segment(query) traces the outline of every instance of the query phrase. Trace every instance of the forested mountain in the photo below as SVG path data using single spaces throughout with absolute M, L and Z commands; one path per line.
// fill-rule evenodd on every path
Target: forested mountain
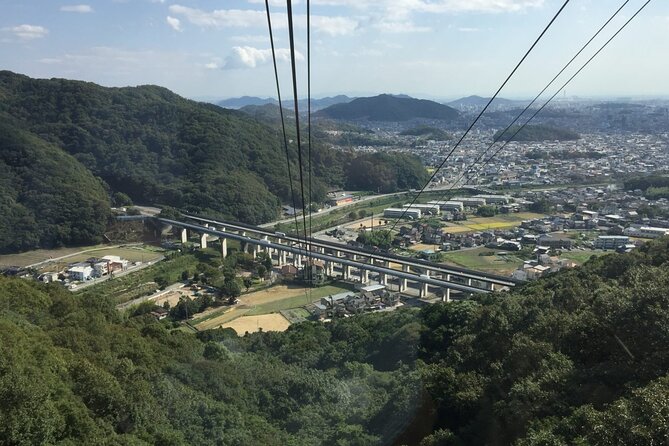
M 165 204 L 184 209 L 206 209 L 255 224 L 276 217 L 280 198 L 287 199 L 289 194 L 285 157 L 276 132 L 241 113 L 186 100 L 163 88 L 152 86 L 129 88 L 105 88 L 89 83 L 57 79 L 37 80 L 3 71 L 0 75 L 0 93 L 3 97 L 0 109 L 16 118 L 26 129 L 68 152 L 116 191 L 124 192 L 137 202 Z
M 583 267 L 558 273 L 513 290 L 464 301 L 353 317 L 326 324 L 311 322 L 294 325 L 285 333 L 258 333 L 239 338 L 227 329 L 188 334 L 166 321 L 159 322 L 148 315 L 121 316 L 106 298 L 92 294 L 77 298 L 59 286 L 45 286 L 19 279 L 0 278 L 0 439 L 6 444 L 197 445 L 374 445 L 378 444 L 437 445 L 630 445 L 665 444 L 669 419 L 669 293 L 669 241 L 663 238 L 627 255 L 612 254 L 588 261 Z
M 463 97 L 447 103 L 449 106 L 461 109 L 474 108 L 482 108 L 489 102 L 490 98 L 483 97 L 475 95 L 470 95 L 472 96 Z M 495 99 L 490 106 L 494 109 L 501 106 L 508 107 L 523 101 L 516 101 L 503 98 L 495 98 Z
M 278 106 L 278 101 L 273 98 L 262 98 L 256 97 L 244 96 L 237 98 L 231 98 L 219 101 L 215 104 L 225 108 L 240 109 L 249 106 L 261 107 L 265 105 L 274 105 Z M 311 103 L 312 112 L 336 104 L 350 102 L 353 98 L 343 95 L 335 95 L 337 96 L 318 98 L 312 98 Z M 298 106 L 301 113 L 306 113 L 308 105 L 307 99 L 298 99 Z M 292 99 L 283 98 L 282 105 L 287 109 L 294 109 L 294 105 Z
M 400 135 L 407 136 L 416 136 L 420 137 L 424 139 L 430 139 L 435 140 L 444 141 L 452 139 L 452 136 L 445 131 L 434 127 L 428 126 L 419 126 L 410 128 L 400 132 Z
M 523 141 L 528 142 L 532 141 L 563 140 L 575 140 L 580 139 L 580 135 L 577 133 L 567 129 L 553 127 L 546 125 L 530 125 L 532 124 L 524 126 L 517 134 L 515 134 L 521 126 L 517 125 L 511 127 L 502 134 L 502 130 L 497 131 L 493 137 L 495 139 L 501 141 L 507 141 L 513 138 L 513 141 Z
M 225 99 L 217 102 L 216 104 L 223 108 L 238 109 L 247 106 L 261 106 L 269 104 L 277 105 L 278 101 L 273 98 L 264 98 L 249 96 L 241 96 L 243 97 L 231 98 Z
M 32 247 L 95 242 L 102 232 L 100 222 L 108 212 L 99 210 L 109 202 L 101 191 L 127 194 L 134 202 L 170 206 L 192 212 L 201 212 L 254 224 L 277 218 L 281 202 L 291 202 L 285 152 L 278 124 L 254 119 L 244 113 L 184 99 L 164 88 L 153 86 L 106 88 L 90 83 L 60 79 L 40 80 L 0 70 L 0 116 L 5 117 L 2 133 L 2 156 L 20 181 L 13 191 L 3 185 L 0 200 L 7 213 L 0 218 L 0 225 L 7 230 L 0 241 L 0 250 L 28 249 Z M 313 201 L 323 200 L 327 187 L 345 187 L 350 177 L 348 170 L 356 155 L 329 150 L 316 141 L 312 148 Z M 291 142 L 289 150 L 293 172 L 297 172 L 297 144 Z M 11 163 L 13 158 L 22 158 L 30 162 L 19 171 Z M 73 212 L 69 200 L 80 201 L 83 209 Z M 14 224 L 21 219 L 26 219 L 23 225 Z M 41 181 L 29 181 L 38 175 Z M 40 194 L 41 205 L 34 198 Z M 28 172 L 34 164 L 35 173 Z M 30 152 L 28 158 L 21 151 Z
M 101 182 L 74 158 L 55 146 L 32 134 L 17 127 L 16 123 L 12 124 L 12 118 L 0 112 L 0 252 L 10 252 L 45 247 L 100 242 L 110 211 L 110 205 L 108 195 Z
M 416 118 L 435 119 L 447 121 L 451 121 L 458 117 L 458 112 L 453 108 L 431 101 L 383 94 L 375 97 L 358 98 L 347 103 L 334 105 L 319 111 L 315 115 L 334 119 L 351 120 L 390 121 L 404 121 Z

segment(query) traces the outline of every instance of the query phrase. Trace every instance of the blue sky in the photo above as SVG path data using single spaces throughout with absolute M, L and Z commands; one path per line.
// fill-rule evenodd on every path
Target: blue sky
M 99 0 L 82 3 L 52 0 L 0 0 L 0 67 L 35 77 L 60 77 L 91 81 L 108 86 L 159 84 L 187 97 L 275 96 L 264 0 Z M 430 98 L 452 98 L 474 94 L 490 96 L 557 10 L 564 0 L 312 0 L 312 95 L 398 93 Z M 567 88 L 567 95 L 592 96 L 669 95 L 669 1 L 654 0 L 630 26 Z M 620 4 L 623 0 L 573 0 L 501 95 L 509 98 L 534 96 L 544 85 Z M 285 1 L 271 0 L 283 95 L 289 96 L 288 46 Z M 300 96 L 305 94 L 306 53 L 305 0 L 295 0 Z M 632 0 L 613 25 L 621 25 L 644 1 Z

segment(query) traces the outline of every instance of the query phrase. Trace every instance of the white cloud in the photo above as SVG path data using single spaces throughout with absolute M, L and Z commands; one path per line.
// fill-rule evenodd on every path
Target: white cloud
M 413 11 L 420 12 L 445 13 L 460 12 L 483 12 L 487 13 L 504 12 L 515 12 L 530 8 L 539 7 L 544 4 L 544 0 L 313 0 L 314 5 L 335 6 L 345 6 L 363 10 L 376 9 L 383 9 L 390 10 L 394 9 L 409 13 Z
M 374 27 L 384 32 L 399 33 L 430 32 L 431 28 L 422 26 L 418 26 L 410 21 L 381 21 L 383 22 L 375 23 Z
M 236 9 L 205 11 L 176 4 L 168 7 L 171 14 L 182 16 L 192 24 L 205 28 L 227 28 L 236 27 L 245 28 L 256 27 L 267 28 L 266 12 L 258 10 L 246 10 Z M 347 17 L 311 15 L 311 22 L 314 30 L 332 36 L 339 36 L 349 34 L 355 31 L 358 26 L 358 21 Z M 287 14 L 283 12 L 272 13 L 272 23 L 274 29 L 285 29 L 287 25 Z M 294 15 L 295 25 L 303 29 L 306 27 L 306 18 L 304 14 Z
M 78 5 L 65 5 L 60 7 L 60 11 L 64 12 L 87 13 L 91 13 L 93 12 L 93 8 L 89 5 L 85 4 L 80 4 Z
M 242 35 L 232 36 L 228 39 L 234 42 L 253 43 L 266 43 L 269 39 L 269 37 L 266 33 L 265 35 Z
M 337 36 L 351 34 L 358 28 L 358 21 L 343 17 L 312 16 L 311 23 L 315 30 L 331 36 Z
M 31 40 L 41 38 L 46 36 L 49 31 L 45 27 L 34 25 L 23 24 L 18 26 L 3 28 L 3 31 L 9 32 L 13 34 L 20 39 L 25 40 Z
M 456 29 L 461 32 L 477 32 L 481 30 L 479 28 L 471 27 L 460 27 Z
M 181 23 L 179 19 L 167 15 L 166 20 L 167 24 L 173 29 L 180 32 L 182 31 Z
M 180 5 L 171 5 L 168 10 L 175 15 L 182 15 L 192 24 L 202 27 L 211 27 L 216 28 L 235 27 L 266 26 L 266 14 L 261 11 L 232 9 L 228 10 L 216 10 L 209 12 Z
M 49 65 L 62 63 L 62 60 L 57 58 L 41 58 L 43 59 L 39 59 L 39 62 L 43 64 L 49 64 Z
M 260 49 L 253 47 L 245 46 L 241 47 L 237 46 L 232 49 L 232 54 L 226 58 L 223 68 L 230 69 L 234 69 L 255 68 L 272 62 L 272 56 L 271 49 Z M 276 52 L 277 61 L 286 62 L 290 61 L 290 50 L 286 48 L 278 48 Z M 304 60 L 304 56 L 296 50 L 296 60 L 300 61 Z

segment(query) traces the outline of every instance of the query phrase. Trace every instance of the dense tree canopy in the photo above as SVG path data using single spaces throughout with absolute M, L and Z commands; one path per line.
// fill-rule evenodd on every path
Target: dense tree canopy
M 0 236 L 0 250 L 16 250 L 67 243 L 94 242 L 102 233 L 100 203 L 110 203 L 101 193 L 103 189 L 116 206 L 138 203 L 164 206 L 257 224 L 278 218 L 281 202 L 293 204 L 286 157 L 278 125 L 256 120 L 244 113 L 188 100 L 158 86 L 106 88 L 90 83 L 60 79 L 40 80 L 0 70 L 0 118 L 3 122 L 2 133 L 2 182 L 0 227 L 7 229 Z M 304 193 L 315 202 L 322 202 L 329 187 L 350 187 L 386 191 L 418 187 L 425 174 L 420 161 L 402 155 L 362 156 L 359 164 L 355 154 L 333 151 L 316 141 L 310 149 L 312 174 Z M 297 146 L 292 132 L 288 150 L 294 182 L 298 180 Z M 378 174 L 370 176 L 357 168 L 360 163 L 368 166 L 379 167 Z M 19 167 L 12 156 L 30 163 Z M 54 197 L 43 194 L 52 184 Z M 82 205 L 75 210 L 70 203 L 78 200 Z M 301 195 L 296 193 L 296 205 L 302 206 Z M 37 213 L 35 207 L 46 208 Z
M 103 179 L 114 192 L 122 192 L 135 202 L 171 205 L 183 209 L 211 212 L 251 223 L 267 221 L 278 216 L 279 200 L 288 201 L 290 194 L 285 155 L 276 130 L 254 120 L 242 113 L 184 99 L 166 89 L 154 86 L 123 88 L 106 88 L 90 83 L 58 79 L 38 80 L 6 72 L 0 72 L 0 110 L 14 117 L 22 126 L 72 155 L 93 173 Z M 325 189 L 319 178 L 323 156 L 316 153 L 313 157 L 316 171 L 314 194 L 324 194 Z M 295 144 L 290 147 L 292 159 L 297 160 Z M 315 153 L 322 149 L 314 147 Z
M 666 401 L 669 394 L 669 294 L 669 240 L 658 240 L 631 254 L 613 254 L 590 260 L 583 267 L 563 272 L 509 291 L 458 302 L 358 316 L 326 323 L 307 322 L 295 325 L 283 333 L 257 333 L 240 338 L 226 329 L 189 334 L 140 312 L 134 317 L 117 313 L 109 299 L 91 292 L 78 297 L 59 287 L 0 277 L 0 437 L 5 444 L 77 444 L 358 445 L 387 444 L 458 445 L 665 444 L 669 416 Z
M 0 253 L 45 247 L 55 247 L 67 244 L 88 244 L 100 242 L 109 215 L 110 203 L 102 183 L 72 157 L 53 145 L 11 124 L 9 117 L 0 112 Z
M 496 141 L 507 141 L 513 138 L 513 141 L 535 141 L 558 140 L 576 140 L 580 138 L 580 134 L 567 129 L 554 127 L 546 125 L 534 125 L 530 124 L 523 127 L 516 125 L 511 127 L 503 133 L 501 129 L 492 137 Z
M 348 163 L 346 182 L 348 188 L 373 191 L 375 192 L 388 193 L 400 190 L 419 189 L 427 182 L 428 176 L 426 171 L 418 158 L 409 154 L 395 153 L 391 154 L 379 152 L 375 153 L 358 155 Z

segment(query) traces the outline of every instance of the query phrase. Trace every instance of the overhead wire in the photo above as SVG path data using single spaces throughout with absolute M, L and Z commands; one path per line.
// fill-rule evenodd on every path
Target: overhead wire
M 591 61 L 599 55 L 610 43 L 616 37 L 623 31 L 636 16 L 641 13 L 652 0 L 648 0 L 609 38 L 571 77 L 559 88 L 558 88 L 554 94 L 543 103 L 541 107 L 536 110 L 505 142 L 502 146 L 497 149 L 483 164 L 481 168 L 482 169 L 514 139 L 516 135 L 544 109 L 579 73 L 589 65 Z
M 437 201 L 441 201 L 452 189 L 458 185 L 464 176 L 471 172 L 474 167 L 480 162 L 494 145 L 502 139 L 513 126 L 537 101 L 543 94 L 565 71 L 599 35 L 622 10 L 628 4 L 630 0 L 625 0 L 618 8 L 600 27 L 580 49 L 544 87 L 520 113 L 515 117 L 511 123 L 507 125 L 505 129 L 497 134 L 498 136 L 494 137 L 492 142 L 488 146 L 470 165 L 465 168 L 461 174 L 439 198 Z M 466 184 L 473 178 L 469 175 L 463 184 Z M 436 203 L 434 206 L 438 206 Z
M 286 158 L 287 167 L 290 191 L 291 195 L 296 234 L 299 238 L 299 225 L 296 212 L 296 202 L 293 184 L 292 172 L 288 145 L 288 141 L 285 123 L 280 85 L 277 66 L 274 39 L 273 37 L 272 24 L 269 4 L 269 0 L 265 0 L 267 19 L 271 48 L 278 101 L 284 147 Z
M 535 47 L 543 37 L 571 0 L 566 0 L 523 56 L 495 93 L 489 100 L 481 111 L 469 126 L 425 184 L 412 200 L 408 207 L 406 207 L 402 213 L 393 224 L 390 231 L 393 231 L 397 224 L 402 219 L 439 172 L 445 164 L 486 111 L 490 105 L 499 94 L 516 72 Z
M 299 175 L 302 203 L 302 217 L 305 245 L 307 252 L 306 254 L 309 262 L 311 259 L 310 251 L 308 243 L 306 215 L 306 198 L 304 187 L 304 180 L 302 148 L 301 136 L 299 118 L 298 90 L 297 83 L 297 76 L 295 50 L 294 30 L 293 17 L 292 0 L 287 0 L 287 10 L 290 52 L 294 105 L 297 149 L 298 153 Z
M 312 204 L 313 200 L 312 177 L 312 135 L 311 112 L 311 43 L 310 0 L 306 0 L 306 7 L 307 41 L 307 103 L 308 147 L 308 196 L 309 226 L 308 231 L 310 240 L 313 237 L 312 228 Z M 310 264 L 308 270 L 308 283 L 313 286 L 313 265 Z M 311 300 L 311 286 L 309 287 L 309 300 Z M 311 251 L 311 245 L 309 245 L 309 251 Z

